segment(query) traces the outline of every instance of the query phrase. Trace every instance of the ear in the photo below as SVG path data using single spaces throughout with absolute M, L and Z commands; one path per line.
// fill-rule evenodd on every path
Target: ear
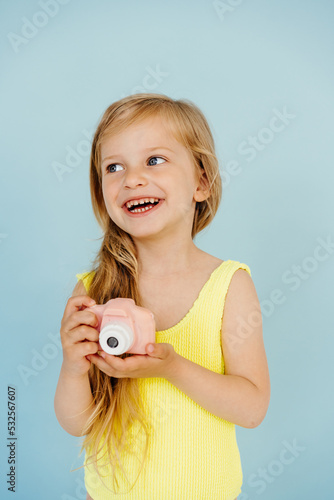
M 211 192 L 209 186 L 209 182 L 207 178 L 207 176 L 204 170 L 205 169 L 201 169 L 201 173 L 198 177 L 198 182 L 196 190 L 194 194 L 194 199 L 198 202 L 204 201 L 206 199 L 210 196 Z

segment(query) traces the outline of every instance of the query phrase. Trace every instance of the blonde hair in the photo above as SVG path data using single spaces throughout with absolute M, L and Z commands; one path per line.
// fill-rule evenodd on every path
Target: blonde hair
M 119 133 L 133 123 L 137 123 L 152 117 L 159 116 L 170 129 L 175 138 L 191 153 L 197 174 L 205 172 L 209 188 L 209 195 L 204 201 L 196 202 L 192 230 L 192 239 L 212 221 L 218 209 L 222 194 L 222 184 L 212 135 L 206 119 L 198 107 L 187 99 L 174 100 L 166 95 L 148 93 L 131 95 L 113 103 L 106 109 L 99 123 L 93 139 L 90 160 L 90 187 L 93 211 L 104 234 L 101 247 L 93 263 L 94 274 L 88 293 L 98 304 L 102 304 L 115 297 L 132 298 L 138 306 L 143 306 L 138 287 L 137 251 L 132 237 L 113 222 L 106 209 L 102 192 L 101 145 L 106 138 Z M 131 452 L 127 438 L 127 434 L 135 423 L 139 424 L 145 435 L 145 446 L 144 455 L 136 482 L 142 469 L 147 453 L 151 430 L 151 426 L 144 411 L 137 378 L 110 378 L 92 363 L 89 372 L 89 377 L 95 409 L 82 432 L 85 437 L 80 453 L 85 449 L 92 452 L 87 458 L 93 463 L 100 478 L 97 462 L 98 454 L 106 447 L 109 460 L 113 473 L 113 483 L 118 485 L 116 469 L 121 453 L 126 451 Z M 124 358 L 130 355 L 126 353 L 120 356 Z

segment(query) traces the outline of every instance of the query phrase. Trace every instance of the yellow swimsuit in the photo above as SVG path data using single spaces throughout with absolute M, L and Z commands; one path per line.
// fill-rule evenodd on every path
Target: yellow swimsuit
M 103 486 L 95 472 L 93 465 L 85 467 L 85 484 L 88 492 L 94 500 L 105 500 L 113 498 L 121 498 L 127 500 L 234 500 L 241 492 L 243 477 L 234 424 L 212 414 L 200 406 L 164 378 L 145 378 L 138 381 L 144 404 L 150 418 L 154 425 L 154 435 L 151 441 L 143 469 L 134 487 L 130 492 L 117 496 Z M 166 330 L 156 332 L 156 342 L 171 343 L 177 353 L 204 367 L 217 373 L 224 374 L 224 362 L 221 346 L 221 326 L 226 294 L 234 272 L 239 269 L 244 269 L 251 275 L 249 267 L 237 261 L 228 260 L 221 263 L 213 272 L 201 290 L 193 305 L 184 318 L 176 325 Z M 137 476 L 139 463 L 130 455 L 123 462 L 132 485 Z M 76 275 L 78 280 L 82 279 L 88 292 L 93 273 L 81 273 Z M 108 464 L 102 471 L 104 481 L 112 491 L 112 482 L 108 480 Z M 121 492 L 129 490 L 129 483 L 123 482 Z

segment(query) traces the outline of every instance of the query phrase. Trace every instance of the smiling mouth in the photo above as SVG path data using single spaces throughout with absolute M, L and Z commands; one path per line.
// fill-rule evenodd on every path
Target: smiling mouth
M 160 198 L 158 202 L 148 202 L 138 205 L 133 206 L 129 209 L 126 205 L 123 205 L 123 210 L 127 213 L 129 217 L 136 218 L 145 216 L 156 211 L 163 204 L 165 200 Z
M 139 213 L 147 211 L 153 208 L 160 202 L 160 198 L 159 201 L 151 203 L 152 202 L 147 202 L 142 204 L 134 205 L 133 205 L 129 208 L 128 208 L 125 206 L 128 211 L 132 213 Z

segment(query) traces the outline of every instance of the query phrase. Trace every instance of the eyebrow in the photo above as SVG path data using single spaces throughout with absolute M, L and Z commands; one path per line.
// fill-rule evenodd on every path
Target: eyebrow
M 154 147 L 149 147 L 143 150 L 145 152 L 159 150 L 167 150 L 173 153 L 175 152 L 171 149 L 167 147 L 161 146 L 156 146 Z M 103 159 L 102 162 L 102 164 L 105 160 L 114 158 L 115 157 L 121 157 L 121 155 L 117 154 L 113 154 L 115 155 L 108 156 Z

